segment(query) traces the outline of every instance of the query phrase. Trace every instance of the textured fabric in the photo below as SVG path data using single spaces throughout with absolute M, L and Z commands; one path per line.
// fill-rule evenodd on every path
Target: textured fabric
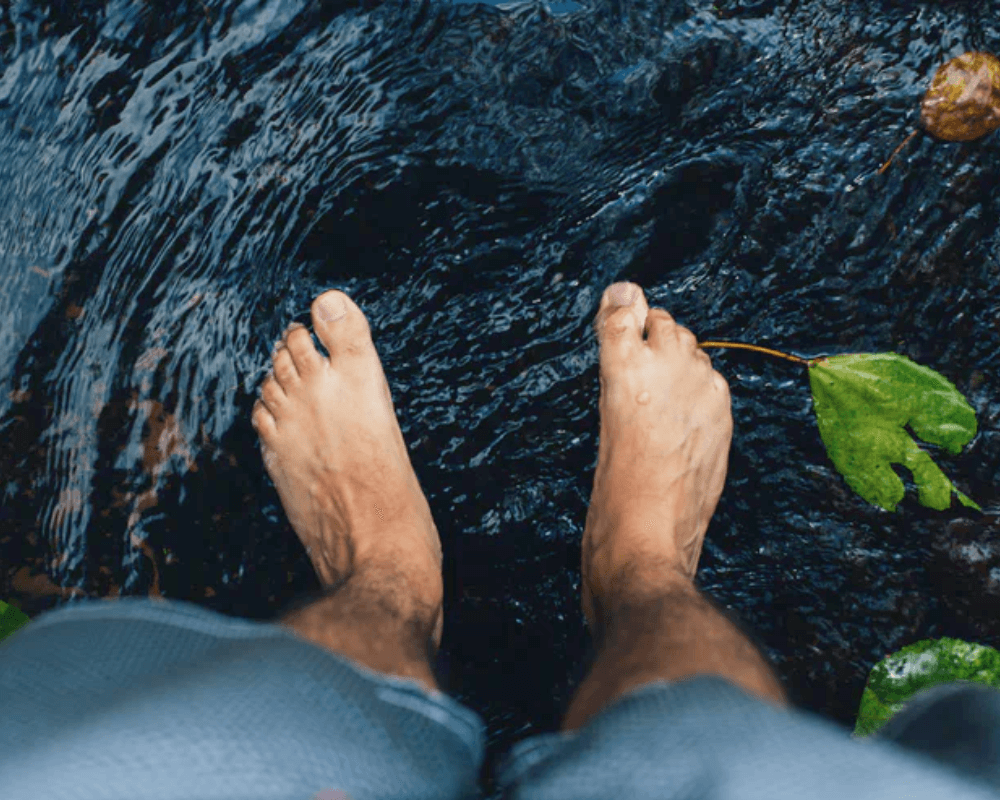
M 0 799 L 5 800 L 201 800 L 309 800 L 325 789 L 345 791 L 352 800 L 383 798 L 477 798 L 477 782 L 484 751 L 483 722 L 477 715 L 441 693 L 432 694 L 415 682 L 377 674 L 299 638 L 280 625 L 230 618 L 185 602 L 126 598 L 115 601 L 88 601 L 43 614 L 0 644 Z
M 454 800 L 478 797 L 477 779 L 485 748 L 482 718 L 441 693 L 429 693 L 415 682 L 377 674 L 306 642 L 279 625 L 229 618 L 186 602 L 124 598 L 115 602 L 90 601 L 44 614 L 0 645 L 0 800 L 164 800 L 251 800 L 436 798 Z M 844 729 L 806 710 L 779 711 L 719 678 L 703 676 L 674 684 L 653 683 L 626 694 L 576 733 L 533 736 L 517 744 L 499 766 L 498 778 L 507 796 L 516 800 L 576 800 L 622 798 L 669 800 L 885 800 L 1000 798 L 1000 693 L 978 685 L 952 684 L 921 694 L 872 739 L 854 741 Z
M 623 696 L 578 731 L 543 735 L 517 743 L 500 766 L 498 779 L 511 800 L 605 800 L 613 797 L 658 800 L 959 800 L 1000 798 L 996 744 L 1000 723 L 1000 693 L 986 687 L 949 684 L 921 694 L 893 718 L 893 729 L 855 741 L 844 729 L 814 713 L 799 709 L 784 711 L 758 699 L 718 677 L 702 676 L 672 684 L 661 682 L 645 685 Z M 972 733 L 957 744 L 953 735 L 962 725 L 954 719 L 970 696 L 980 702 L 975 731 L 987 731 L 986 744 Z M 954 724 L 945 727 L 938 712 L 942 701 L 953 705 L 944 711 Z M 932 751 L 962 763 L 945 763 L 929 756 Z M 924 754 L 912 749 L 914 741 L 924 745 Z
M 914 697 L 904 710 L 888 721 L 874 736 L 902 744 L 914 751 L 926 754 L 939 762 L 951 765 L 1000 791 L 1000 692 L 981 684 L 965 681 L 957 681 L 925 691 Z

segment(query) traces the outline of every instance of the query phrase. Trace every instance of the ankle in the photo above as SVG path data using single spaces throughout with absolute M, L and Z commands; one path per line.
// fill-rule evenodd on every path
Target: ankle
M 398 576 L 366 571 L 346 577 L 339 583 L 324 590 L 319 596 L 288 611 L 277 621 L 297 635 L 315 645 L 359 663 L 374 671 L 418 680 L 432 690 L 437 690 L 432 668 L 440 643 L 443 621 L 443 608 L 440 602 L 435 608 L 415 595 Z
M 659 560 L 647 558 L 627 561 L 615 568 L 605 567 L 590 568 L 584 578 L 583 609 L 588 625 L 593 634 L 606 630 L 610 620 L 616 616 L 618 609 L 640 607 L 650 602 L 660 602 L 664 596 L 681 593 L 685 596 L 698 595 L 694 582 L 683 571 L 674 559 L 666 558 Z
M 443 595 L 442 562 L 439 547 L 437 553 L 421 532 L 398 527 L 369 537 L 358 537 L 377 544 L 364 547 L 355 547 L 345 553 L 331 554 L 320 549 L 307 551 L 322 586 L 332 591 L 350 581 L 355 585 L 373 585 L 388 598 L 383 601 L 400 608 L 400 612 L 412 610 L 414 606 L 436 607 L 442 603 Z
M 381 603 L 397 610 L 400 615 L 412 617 L 425 616 L 430 620 L 443 605 L 444 588 L 441 563 L 428 552 L 414 548 L 407 548 L 401 551 L 384 550 L 372 555 L 354 570 L 354 579 L 379 595 Z
M 657 593 L 638 592 L 619 598 L 603 612 L 604 638 L 602 650 L 618 665 L 634 687 L 653 679 L 675 682 L 702 675 L 718 676 L 754 695 L 780 706 L 787 706 L 787 699 L 780 681 L 760 646 L 741 626 L 734 615 L 688 582 L 678 581 L 665 586 Z
M 655 580 L 648 581 L 636 591 L 619 593 L 594 601 L 596 625 L 592 630 L 596 651 L 595 663 L 576 693 L 564 720 L 562 730 L 575 730 L 627 692 L 654 682 L 676 683 L 701 675 L 720 677 L 746 692 L 781 708 L 787 708 L 789 704 L 780 681 L 764 654 L 740 628 L 735 619 L 700 592 L 689 581 L 666 579 L 658 588 Z

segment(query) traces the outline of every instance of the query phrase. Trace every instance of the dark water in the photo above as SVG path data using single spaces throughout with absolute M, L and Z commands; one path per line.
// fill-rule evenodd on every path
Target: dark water
M 0 31 L 0 320 L 1 593 L 33 614 L 87 597 L 159 594 L 246 618 L 267 619 L 317 582 L 264 471 L 249 414 L 273 344 L 290 320 L 309 321 L 309 302 L 328 287 L 347 291 L 368 315 L 414 464 L 443 536 L 448 616 L 442 653 L 449 691 L 488 720 L 491 758 L 525 735 L 556 729 L 588 642 L 578 607 L 580 546 L 598 444 L 597 346 L 589 327 L 605 285 L 631 279 L 700 338 L 750 342 L 803 356 L 895 351 L 947 376 L 975 408 L 980 432 L 958 457 L 927 446 L 943 471 L 986 510 L 923 508 L 905 469 L 906 497 L 894 514 L 865 503 L 833 468 L 818 433 L 804 368 L 745 350 L 708 351 L 731 388 L 735 426 L 727 484 L 704 546 L 699 585 L 757 635 L 796 704 L 851 729 L 869 670 L 885 654 L 924 637 L 955 636 L 1000 648 L 1000 560 L 998 507 L 1000 392 L 1000 133 L 960 145 L 917 136 L 883 176 L 876 170 L 918 122 L 920 100 L 939 64 L 969 49 L 1000 53 L 1000 2 L 630 2 L 608 0 L 503 8 L 468 3 L 4 2 Z

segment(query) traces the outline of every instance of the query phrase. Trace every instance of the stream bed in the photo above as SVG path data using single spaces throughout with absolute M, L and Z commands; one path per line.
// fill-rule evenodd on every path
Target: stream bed
M 318 582 L 264 471 L 250 413 L 275 341 L 292 319 L 308 324 L 311 299 L 331 287 L 347 291 L 368 316 L 407 444 L 443 541 L 447 615 L 439 668 L 447 691 L 483 716 L 488 726 L 488 762 L 529 734 L 556 730 L 590 645 L 579 607 L 580 545 L 598 447 L 598 350 L 590 326 L 605 286 L 630 279 L 700 339 L 754 343 L 802 357 L 894 351 L 949 378 L 976 411 L 979 432 L 959 456 L 925 445 L 945 473 L 984 510 L 920 506 L 910 473 L 895 465 L 908 491 L 894 513 L 869 504 L 846 485 L 820 440 L 804 367 L 736 348 L 707 351 L 730 387 L 735 424 L 726 486 L 705 540 L 697 584 L 757 637 L 795 704 L 852 730 L 868 672 L 883 656 L 920 639 L 950 636 L 1000 648 L 1000 132 L 964 144 L 917 136 L 881 175 L 878 168 L 918 124 L 920 101 L 939 65 L 970 49 L 1000 54 L 1000 0 L 973 3 L 792 0 L 585 0 L 544 5 L 429 2 L 42 2 L 10 0 L 0 15 L 0 594 L 33 615 L 87 598 L 150 595 L 186 600 L 228 615 L 265 620 Z

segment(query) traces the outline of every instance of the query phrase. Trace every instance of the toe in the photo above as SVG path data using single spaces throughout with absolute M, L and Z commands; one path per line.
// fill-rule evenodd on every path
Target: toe
M 646 321 L 646 331 L 648 344 L 655 349 L 660 350 L 665 348 L 676 342 L 679 332 L 686 331 L 693 339 L 693 335 L 685 328 L 678 325 L 670 314 L 661 308 L 653 308 L 648 311 Z
M 254 404 L 251 419 L 252 426 L 258 434 L 260 441 L 260 453 L 266 469 L 271 478 L 276 484 L 281 481 L 282 473 L 279 467 L 279 461 L 272 447 L 277 432 L 276 421 L 262 400 L 258 398 Z
M 276 429 L 275 422 L 273 417 L 262 400 L 258 398 L 254 404 L 251 419 L 252 426 L 263 439 L 267 440 L 273 435 Z
M 285 345 L 292 358 L 295 367 L 300 376 L 306 376 L 318 370 L 322 362 L 322 357 L 316 349 L 311 336 L 307 328 L 299 323 L 292 323 L 286 331 L 284 338 Z
M 332 358 L 345 353 L 362 353 L 372 346 L 369 324 L 363 312 L 345 293 L 337 290 L 330 290 L 317 297 L 312 305 L 312 315 L 314 330 Z
M 286 394 L 295 386 L 300 379 L 298 372 L 294 363 L 292 355 L 287 347 L 282 346 L 276 350 L 273 356 L 273 373 L 278 383 Z
M 619 282 L 611 285 L 604 292 L 594 324 L 595 332 L 601 345 L 601 352 L 621 356 L 642 343 L 648 307 L 642 288 L 636 284 L 628 282 Z
M 287 396 L 275 378 L 273 374 L 269 374 L 262 385 L 260 398 L 266 406 L 272 417 L 276 417 L 276 413 L 287 399 Z
M 677 324 L 670 314 L 661 308 L 653 308 L 648 311 L 646 321 L 647 340 L 650 347 L 659 352 L 663 352 L 679 348 L 679 352 L 694 356 L 707 365 L 711 366 L 711 360 L 706 352 L 699 347 L 696 335 L 689 329 L 684 326 Z

